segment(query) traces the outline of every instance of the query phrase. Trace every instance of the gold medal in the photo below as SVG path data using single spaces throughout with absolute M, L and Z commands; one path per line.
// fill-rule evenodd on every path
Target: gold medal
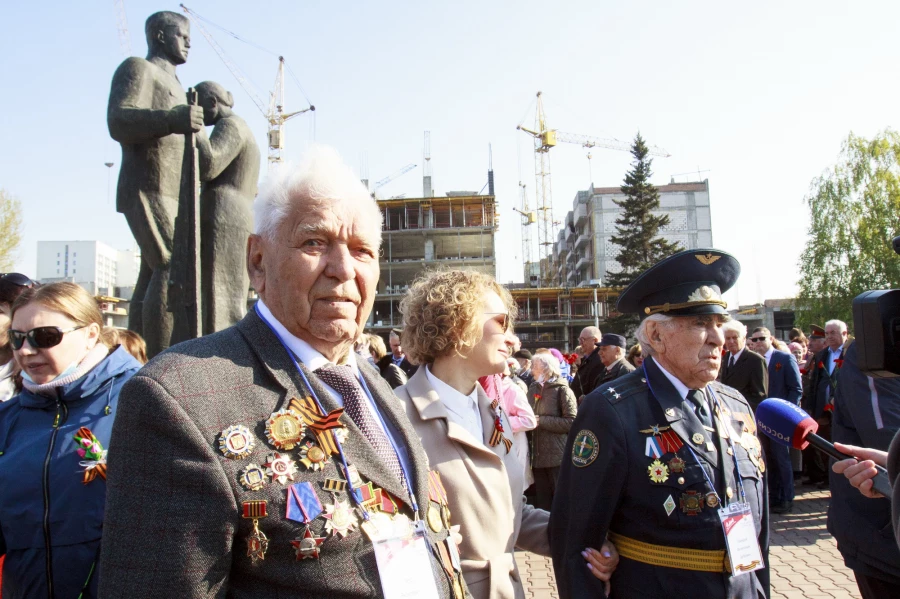
M 692 440 L 695 444 L 700 445 L 704 444 L 705 439 L 703 435 L 699 433 L 694 433 L 692 436 Z
M 446 528 L 450 530 L 451 524 L 451 513 L 449 509 L 448 505 L 444 504 L 441 508 L 441 514 L 443 523 Z
M 242 459 L 247 457 L 251 454 L 256 442 L 248 428 L 242 425 L 234 425 L 225 429 L 221 434 L 219 438 L 219 449 L 228 459 Z
M 358 521 L 347 501 L 340 501 L 335 498 L 334 504 L 325 504 L 326 532 L 342 538 L 348 536 L 351 531 L 358 526 Z
M 683 473 L 685 470 L 685 461 L 679 457 L 677 455 L 668 461 L 668 466 L 669 470 L 673 473 Z
M 711 508 L 715 508 L 719 505 L 719 500 L 715 493 L 709 493 L 706 497 L 706 505 Z
M 269 441 L 276 449 L 287 450 L 291 450 L 299 443 L 303 436 L 304 426 L 300 418 L 293 410 L 286 409 L 282 409 L 271 414 L 270 418 L 266 422 L 266 426 L 265 433 Z
M 440 511 L 433 502 L 429 506 L 426 517 L 429 527 L 435 532 L 440 532 L 443 528 L 443 524 Z
M 701 512 L 703 503 L 703 496 L 697 491 L 684 491 L 679 500 L 682 511 L 689 516 L 695 516 Z
M 242 517 L 246 519 L 252 519 L 253 526 L 253 530 L 246 540 L 247 544 L 247 556 L 255 563 L 256 561 L 263 560 L 268 547 L 268 539 L 264 533 L 258 527 L 258 519 L 267 517 L 267 502 L 263 499 L 242 502 Z
M 323 469 L 325 461 L 327 457 L 324 451 L 318 445 L 310 441 L 306 441 L 302 446 L 300 454 L 300 461 L 308 470 L 319 471 Z
M 259 491 L 264 487 L 266 482 L 264 470 L 259 466 L 255 464 L 249 464 L 241 473 L 239 480 L 244 487 L 251 491 Z
M 668 467 L 656 458 L 648 467 L 649 476 L 651 481 L 655 483 L 663 483 L 668 479 L 669 475 Z

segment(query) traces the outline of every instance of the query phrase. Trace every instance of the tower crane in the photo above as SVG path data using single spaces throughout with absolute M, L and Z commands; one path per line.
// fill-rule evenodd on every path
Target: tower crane
M 269 125 L 267 134 L 268 148 L 268 165 L 270 169 L 276 168 L 283 160 L 282 152 L 285 147 L 284 125 L 286 121 L 301 114 L 315 110 L 315 106 L 311 105 L 305 109 L 289 112 L 284 111 L 285 102 L 284 79 L 285 60 L 283 56 L 278 57 L 279 63 L 273 91 L 270 92 L 268 105 L 264 103 L 254 86 L 248 81 L 239 68 L 227 55 L 203 24 L 209 21 L 184 5 L 179 4 L 183 11 L 210 44 L 220 59 L 232 74 L 260 111 Z
M 521 227 L 522 225 L 522 257 L 524 264 L 524 281 L 526 285 L 530 285 L 531 278 L 534 274 L 532 252 L 532 230 L 531 225 L 535 224 L 537 219 L 535 211 L 530 211 L 526 189 L 526 185 L 519 181 L 520 193 L 521 209 L 513 207 L 513 210 L 519 214 L 522 218 Z
M 563 132 L 548 127 L 542 101 L 542 91 L 536 93 L 536 109 L 534 130 L 528 129 L 520 123 L 517 128 L 534 138 L 536 193 L 536 208 L 538 219 L 538 259 L 540 267 L 540 286 L 549 285 L 552 279 L 552 263 L 553 227 L 555 223 L 553 218 L 551 178 L 549 150 L 561 142 L 581 145 L 586 148 L 602 148 L 630 152 L 631 144 L 612 138 L 606 138 Z M 667 151 L 656 146 L 650 146 L 648 153 L 653 156 L 666 157 L 672 156 Z M 523 239 L 525 225 L 523 221 Z
M 372 190 L 373 196 L 377 190 L 410 171 L 417 167 L 417 165 L 410 163 L 384 178 L 376 182 Z
M 130 36 L 128 28 L 126 11 L 124 5 L 124 0 L 113 0 L 114 9 L 116 14 L 117 28 L 120 47 L 124 56 L 127 58 L 132 56 L 132 52 Z

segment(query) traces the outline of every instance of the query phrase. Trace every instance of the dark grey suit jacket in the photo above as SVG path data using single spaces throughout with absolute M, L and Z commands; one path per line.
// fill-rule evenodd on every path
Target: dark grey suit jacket
M 154 359 L 123 388 L 109 449 L 107 504 L 99 575 L 101 597 L 258 598 L 263 597 L 342 598 L 383 596 L 372 545 L 358 529 L 342 540 L 328 534 L 319 559 L 297 560 L 290 541 L 303 536 L 303 524 L 285 519 L 287 486 L 271 481 L 259 492 L 247 491 L 239 482 L 240 471 L 251 463 L 261 465 L 275 450 L 265 441 L 265 419 L 292 399 L 305 397 L 303 383 L 286 350 L 253 310 L 241 322 L 225 331 L 174 346 Z M 397 430 L 409 453 L 416 497 L 421 510 L 428 509 L 428 462 L 418 438 L 395 395 L 374 369 L 360 360 L 359 368 L 385 419 Z M 348 461 L 357 467 L 362 477 L 385 489 L 409 506 L 410 502 L 403 485 L 378 458 L 350 417 L 340 417 L 350 433 L 344 447 Z M 252 564 L 245 540 L 252 530 L 252 521 L 240 517 L 243 500 L 267 499 L 269 517 L 259 520 L 259 527 L 270 541 L 264 560 Z M 229 460 L 217 449 L 220 431 L 236 423 L 250 427 L 257 443 L 248 459 Z M 312 481 L 324 506 L 335 500 L 318 484 L 326 478 L 344 478 L 331 459 L 323 471 L 306 470 L 299 462 L 295 482 Z M 327 412 L 338 406 L 312 373 L 304 371 Z M 431 560 L 441 597 L 452 596 L 439 565 Z M 322 517 L 310 524 L 314 535 L 325 536 Z M 429 534 L 431 543 L 447 536 Z M 297 460 L 297 449 L 286 453 Z
M 733 367 L 728 367 L 731 355 L 729 351 L 723 355 L 722 364 L 718 378 L 720 382 L 737 390 L 750 404 L 754 411 L 761 402 L 768 397 L 768 373 L 765 358 L 745 347 Z
M 599 388 L 599 386 L 619 378 L 635 370 L 634 366 L 624 358 L 621 358 L 603 370 L 602 374 L 597 385 Z

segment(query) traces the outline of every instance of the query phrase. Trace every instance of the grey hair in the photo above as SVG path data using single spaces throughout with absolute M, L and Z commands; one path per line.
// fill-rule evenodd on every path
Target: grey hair
M 548 352 L 548 353 L 535 354 L 532 359 L 532 368 L 535 363 L 540 363 L 547 374 L 546 379 L 548 380 L 561 375 L 561 369 L 559 361 L 554 355 Z
M 826 322 L 824 326 L 827 327 L 833 325 L 838 326 L 841 332 L 847 332 L 848 329 L 846 323 L 840 320 L 833 319 Z
M 733 319 L 723 324 L 723 333 L 730 330 L 736 332 L 740 338 L 746 338 L 747 334 L 747 327 L 742 322 Z
M 635 332 L 635 336 L 646 355 L 651 356 L 656 355 L 650 342 L 647 326 L 650 322 L 668 323 L 670 327 L 674 322 L 674 317 L 664 314 L 658 313 L 647 316 L 639 325 Z
M 296 166 L 283 165 L 263 183 L 254 204 L 255 233 L 270 240 L 274 239 L 282 221 L 296 204 L 306 205 L 324 202 L 333 205 L 341 203 L 356 207 L 364 216 L 359 221 L 373 228 L 374 238 L 380 246 L 381 230 L 383 220 L 381 212 L 375 200 L 349 167 L 345 164 L 336 150 L 327 146 L 316 145 L 309 148 Z
M 601 330 L 597 327 L 593 326 L 587 326 L 582 331 L 583 334 L 586 330 L 590 334 L 596 339 L 599 340 L 602 338 L 602 334 Z

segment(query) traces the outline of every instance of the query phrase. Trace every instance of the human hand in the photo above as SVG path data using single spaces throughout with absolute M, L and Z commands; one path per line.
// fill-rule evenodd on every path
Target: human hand
M 836 473 L 844 475 L 853 487 L 858 489 L 862 495 L 871 498 L 879 498 L 884 496 L 873 490 L 873 478 L 879 473 L 874 465 L 887 466 L 887 453 L 879 450 L 863 448 L 839 443 L 835 443 L 835 448 L 844 453 L 856 456 L 856 458 L 851 458 L 835 462 L 831 469 Z
M 582 555 L 587 562 L 587 567 L 596 578 L 604 582 L 605 592 L 607 596 L 610 594 L 610 579 L 618 564 L 619 560 L 619 555 L 614 545 L 607 540 L 602 545 L 601 551 L 592 548 L 588 548 L 583 551 Z
M 450 527 L 450 534 L 457 546 L 461 545 L 463 538 L 460 532 L 460 525 L 454 525 Z
M 183 134 L 199 132 L 204 126 L 204 118 L 202 106 L 194 106 L 186 105 L 179 105 L 169 110 L 169 128 L 172 133 L 178 133 Z

